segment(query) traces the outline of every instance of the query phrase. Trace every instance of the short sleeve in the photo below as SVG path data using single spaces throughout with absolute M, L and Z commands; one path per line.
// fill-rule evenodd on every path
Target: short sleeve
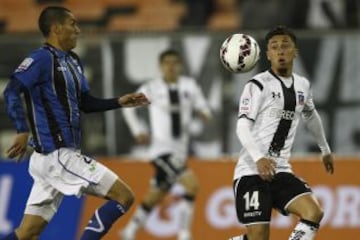
M 263 90 L 261 83 L 255 80 L 250 80 L 245 86 L 241 95 L 239 103 L 238 117 L 241 118 L 245 117 L 251 120 L 255 121 L 256 118 L 263 100 L 262 94 Z
M 46 52 L 40 50 L 31 54 L 23 60 L 12 75 L 11 77 L 17 79 L 28 89 L 44 80 L 46 74 L 50 74 L 52 69 L 51 60 L 51 56 Z

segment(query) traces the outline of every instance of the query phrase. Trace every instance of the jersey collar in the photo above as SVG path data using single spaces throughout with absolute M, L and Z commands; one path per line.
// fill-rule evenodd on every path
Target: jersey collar
M 280 81 L 281 85 L 287 89 L 293 88 L 295 79 L 294 78 L 293 74 L 291 75 L 292 79 L 292 83 L 290 87 L 286 87 L 286 86 L 280 78 L 275 73 L 272 69 L 270 69 L 267 71 L 277 79 Z
M 48 43 L 43 44 L 45 45 L 44 47 L 50 50 L 56 57 L 61 58 L 62 58 L 68 55 L 68 52 L 64 51 L 61 50 L 56 48 L 50 44 Z

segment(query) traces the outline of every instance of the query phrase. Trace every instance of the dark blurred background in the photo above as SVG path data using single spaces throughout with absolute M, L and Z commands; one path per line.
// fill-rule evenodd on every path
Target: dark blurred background
M 38 31 L 37 19 L 40 12 L 46 5 L 60 5 L 68 7 L 78 19 L 82 30 L 82 36 L 75 50 L 84 61 L 86 72 L 93 94 L 100 97 L 111 97 L 134 91 L 141 83 L 159 75 L 157 60 L 158 53 L 171 46 L 181 51 L 185 62 L 184 72 L 196 78 L 202 87 L 214 113 L 214 119 L 205 125 L 195 120 L 191 126 L 192 137 L 191 154 L 202 157 L 216 157 L 224 155 L 235 155 L 240 147 L 235 132 L 235 125 L 237 117 L 237 103 L 243 84 L 254 74 L 269 68 L 265 57 L 251 73 L 234 75 L 226 71 L 221 65 L 219 59 L 219 48 L 223 40 L 232 33 L 241 32 L 250 34 L 258 40 L 264 55 L 265 51 L 263 37 L 267 30 L 279 24 L 288 26 L 294 29 L 299 38 L 300 54 L 295 64 L 296 71 L 308 77 L 312 83 L 316 103 L 323 118 L 325 128 L 331 146 L 337 153 L 349 155 L 358 154 L 360 147 L 360 98 L 360 48 L 359 13 L 360 1 L 352 0 L 143 0 L 0 0 L 0 91 L 2 92 L 11 73 L 31 50 L 41 46 L 43 40 Z M 124 121 L 120 110 L 101 114 L 91 114 L 83 118 L 83 142 L 84 152 L 94 155 L 128 155 L 147 156 L 144 148 L 136 146 Z M 11 143 L 15 131 L 5 113 L 3 100 L 1 95 L 0 100 L 0 150 L 3 157 L 5 150 Z M 311 138 L 306 135 L 306 129 L 301 125 L 294 147 L 294 152 L 301 155 L 318 151 Z

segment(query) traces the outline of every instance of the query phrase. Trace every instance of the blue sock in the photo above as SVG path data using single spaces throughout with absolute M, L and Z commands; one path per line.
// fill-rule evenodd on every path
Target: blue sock
M 3 238 L 0 239 L 1 240 L 19 240 L 16 235 L 15 232 L 13 232 Z
M 104 204 L 104 205 L 97 209 L 85 229 L 80 239 L 81 240 L 98 240 L 102 238 L 109 230 L 114 222 L 125 213 L 127 209 L 122 206 L 118 202 L 110 200 Z

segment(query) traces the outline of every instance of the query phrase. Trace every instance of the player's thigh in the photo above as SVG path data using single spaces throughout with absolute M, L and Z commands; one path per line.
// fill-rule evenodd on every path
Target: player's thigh
M 19 226 L 16 230 L 16 233 L 19 239 L 32 239 L 32 238 L 36 239 L 45 228 L 48 222 L 42 217 L 41 216 L 25 214 Z
M 25 211 L 24 210 L 25 215 L 33 216 L 37 216 L 43 219 L 47 222 L 50 222 L 53 217 L 57 211 L 61 203 L 63 198 L 63 194 L 52 186 L 49 182 L 45 181 L 36 175 L 32 175 L 34 180 L 34 182 L 26 204 Z M 37 224 L 37 220 L 34 224 Z M 26 227 L 29 224 L 25 224 Z M 25 222 L 26 223 L 26 219 Z
M 276 174 L 271 183 L 271 188 L 273 199 L 273 203 L 275 208 L 279 210 L 282 214 L 287 215 L 290 211 L 289 207 L 292 203 L 300 201 L 300 203 L 304 202 L 308 202 L 309 206 L 316 206 L 313 204 L 309 204 L 314 201 L 312 201 L 310 195 L 312 195 L 312 191 L 306 182 L 302 179 L 298 177 L 291 173 L 283 172 Z
M 178 181 L 185 189 L 186 193 L 192 195 L 196 195 L 198 191 L 199 187 L 199 183 L 198 179 L 194 173 L 191 169 L 187 168 L 179 177 Z
M 286 210 L 290 213 L 297 215 L 299 218 L 315 222 L 320 222 L 323 216 L 323 211 L 319 203 L 313 194 L 305 194 L 307 195 L 302 195 L 292 201 L 288 206 Z
M 90 195 L 107 199 L 110 199 L 118 202 L 122 205 L 128 208 L 133 204 L 134 200 L 134 194 L 129 185 L 127 184 L 112 171 L 103 165 L 105 169 L 103 175 L 97 184 L 92 184 L 87 187 L 83 192 Z
M 247 231 L 246 235 L 248 240 L 269 240 L 270 234 L 270 228 L 269 224 L 254 224 L 250 225 L 247 225 L 246 227 Z
M 239 221 L 245 225 L 262 224 L 267 224 L 270 222 L 272 207 L 272 197 L 270 189 L 269 182 L 263 180 L 257 175 L 253 175 L 249 176 L 244 176 L 234 181 L 235 204 L 237 216 Z
M 164 154 L 157 157 L 151 161 L 155 171 L 154 170 L 155 173 L 152 179 L 151 178 L 151 183 L 154 188 L 157 188 L 165 192 L 167 192 L 177 180 L 180 175 L 186 170 L 186 167 L 183 160 L 181 160 L 177 159 L 174 155 L 170 154 Z

